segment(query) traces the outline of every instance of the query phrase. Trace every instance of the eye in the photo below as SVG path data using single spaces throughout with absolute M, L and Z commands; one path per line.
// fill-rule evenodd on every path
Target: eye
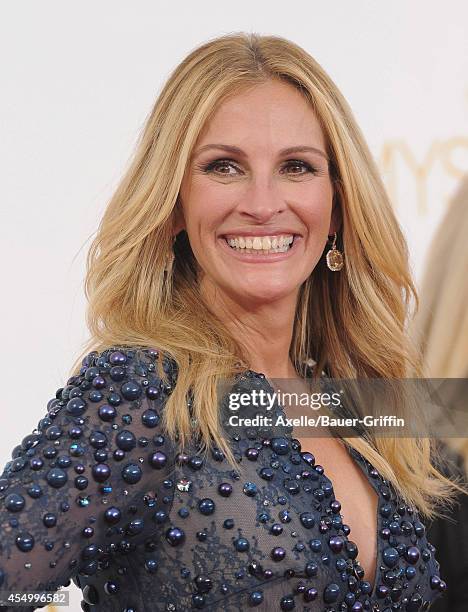
M 287 172 L 287 174 L 298 175 L 305 174 L 309 172 L 313 174 L 317 173 L 317 169 L 312 166 L 308 163 L 301 160 L 287 160 L 285 167 L 289 169 L 293 168 L 294 169 L 304 170 L 300 171 Z
M 203 171 L 209 173 L 216 173 L 225 176 L 233 176 L 233 173 L 229 173 L 229 168 L 233 168 L 239 170 L 232 160 L 228 159 L 217 159 L 207 164 L 202 167 Z

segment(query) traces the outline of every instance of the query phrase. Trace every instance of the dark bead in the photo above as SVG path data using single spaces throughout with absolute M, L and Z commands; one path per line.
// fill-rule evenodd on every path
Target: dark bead
M 188 465 L 194 470 L 200 470 L 203 465 L 203 458 L 196 455 L 195 456 L 189 458 Z
M 261 591 L 255 591 L 249 594 L 249 604 L 252 606 L 256 606 L 260 605 L 263 601 L 263 592 Z
M 280 535 L 283 531 L 283 526 L 278 523 L 274 523 L 270 528 L 270 533 L 271 533 L 276 536 Z
M 130 380 L 122 384 L 121 389 L 122 394 L 125 399 L 131 401 L 139 398 L 142 394 L 142 389 L 139 383 L 134 380 Z
M 74 416 L 78 416 L 82 415 L 85 411 L 87 407 L 86 402 L 82 398 L 78 397 L 74 397 L 68 401 L 66 406 L 66 410 L 70 415 Z
M 383 550 L 382 555 L 382 559 L 385 564 L 386 565 L 391 568 L 393 568 L 398 562 L 399 556 L 398 552 L 395 548 L 391 547 L 388 547 Z
M 122 450 L 127 452 L 131 450 L 136 447 L 136 439 L 134 435 L 131 431 L 125 430 L 121 430 L 116 437 L 116 445 Z
M 107 595 L 112 595 L 118 592 L 119 590 L 119 586 L 117 582 L 113 581 L 108 581 L 104 583 L 104 590 Z
M 224 497 L 228 497 L 232 494 L 232 490 L 233 490 L 232 486 L 230 483 L 222 482 L 218 487 L 218 491 L 220 495 Z
M 278 562 L 284 559 L 286 555 L 286 551 L 284 548 L 280 547 L 276 547 L 272 549 L 271 553 L 271 557 L 274 561 Z
M 142 472 L 140 467 L 136 464 L 130 463 L 125 466 L 122 470 L 121 474 L 124 481 L 130 484 L 136 484 L 140 480 L 142 476 Z
M 310 512 L 305 512 L 300 514 L 300 520 L 302 525 L 307 529 L 308 529 L 312 528 L 315 524 L 315 520 L 314 515 Z
M 146 395 L 150 400 L 154 400 L 158 398 L 160 394 L 160 392 L 158 388 L 154 386 L 148 386 L 146 389 Z
M 259 453 L 258 449 L 254 448 L 250 448 L 246 450 L 245 455 L 249 461 L 255 461 L 258 459 Z
M 318 566 L 316 563 L 312 562 L 308 562 L 305 567 L 305 572 L 308 577 L 313 577 L 317 575 L 318 571 Z
M 413 567 L 407 567 L 405 571 L 405 575 L 407 579 L 411 580 L 412 579 L 416 576 L 416 569 Z
M 183 543 L 185 539 L 185 533 L 182 529 L 175 527 L 171 527 L 166 531 L 165 536 L 169 544 L 173 546 L 177 546 Z
M 270 481 L 274 478 L 274 472 L 271 468 L 265 467 L 260 470 L 259 474 L 261 478 L 265 480 Z
M 44 464 L 43 460 L 39 457 L 35 457 L 30 460 L 29 464 L 32 470 L 36 471 L 41 470 Z
M 35 541 L 33 536 L 27 532 L 20 532 L 16 537 L 15 542 L 18 549 L 23 552 L 29 552 L 33 549 Z
M 192 596 L 192 604 L 194 608 L 199 609 L 205 607 L 205 598 L 203 595 L 199 594 L 195 594 L 193 595 Z
M 57 518 L 55 514 L 51 513 L 46 513 L 43 517 L 43 524 L 48 528 L 56 527 L 55 526 L 57 522 Z
M 115 507 L 110 507 L 108 508 L 107 508 L 104 514 L 104 518 L 107 523 L 113 525 L 119 522 L 121 518 L 121 512 L 119 508 Z
M 98 431 L 94 431 L 90 434 L 89 439 L 90 445 L 97 449 L 99 449 L 105 447 L 107 443 L 107 439 L 106 435 L 102 432 Z
M 284 487 L 289 494 L 290 495 L 296 495 L 300 493 L 300 488 L 299 483 L 292 479 L 286 479 L 284 483 Z
M 167 455 L 161 451 L 156 451 L 158 452 L 152 453 L 152 454 L 149 461 L 151 466 L 156 469 L 161 469 L 166 465 L 167 461 Z
M 60 488 L 64 486 L 68 480 L 67 473 L 63 470 L 59 468 L 53 468 L 48 471 L 45 478 L 48 484 L 55 488 Z
M 361 581 L 360 585 L 362 593 L 365 594 L 370 594 L 372 590 L 372 586 L 370 582 L 366 581 Z
M 98 414 L 101 420 L 106 422 L 110 422 L 111 421 L 117 416 L 117 412 L 115 408 L 113 406 L 106 404 L 100 406 L 98 410 Z
M 213 587 L 213 583 L 211 579 L 207 576 L 201 575 L 195 577 L 194 582 L 197 589 L 200 593 L 208 593 Z
M 157 426 L 158 425 L 160 421 L 160 417 L 159 416 L 155 411 L 151 409 L 146 409 L 143 413 L 141 417 L 142 422 L 145 426 L 149 428 L 153 428 Z
M 67 455 L 63 455 L 59 457 L 58 457 L 56 461 L 57 466 L 61 468 L 67 468 L 71 466 L 72 462 L 71 458 Z
M 411 547 L 408 547 L 404 555 L 406 560 L 413 565 L 417 563 L 420 557 L 420 552 L 418 548 L 414 546 L 409 546 Z
M 323 594 L 323 598 L 325 603 L 332 603 L 336 602 L 340 594 L 340 588 L 338 584 L 334 583 L 329 583 L 325 589 Z
M 295 604 L 293 595 L 286 595 L 281 598 L 280 602 L 280 606 L 281 610 L 286 611 L 292 610 L 295 608 Z
M 378 585 L 376 592 L 377 597 L 381 599 L 385 598 L 388 594 L 389 593 L 389 589 L 387 586 L 383 585 Z
M 126 533 L 129 535 L 136 535 L 142 532 L 144 528 L 144 523 L 143 519 L 134 519 L 134 520 L 130 522 L 126 529 Z
M 103 482 L 109 478 L 111 473 L 110 467 L 106 464 L 101 463 L 93 465 L 92 470 L 92 474 L 94 479 L 98 482 Z
M 150 558 L 152 559 L 147 559 L 145 562 L 145 569 L 149 572 L 147 573 L 155 574 L 158 568 L 158 563 L 156 559 Z
M 10 493 L 12 494 L 7 495 L 4 501 L 6 509 L 12 512 L 19 512 L 23 509 L 25 505 L 25 501 L 24 497 L 20 495 L 15 493 Z
M 200 500 L 198 504 L 198 508 L 201 514 L 208 515 L 210 515 L 214 513 L 215 509 L 215 504 L 213 500 L 209 498 L 205 498 L 201 500 Z
M 415 521 L 414 524 L 414 531 L 418 538 L 422 538 L 425 534 L 425 526 L 419 521 Z
M 287 439 L 283 437 L 271 438 L 271 447 L 274 452 L 279 455 L 286 455 L 289 451 L 289 443 Z
M 127 358 L 125 354 L 121 351 L 117 350 L 118 351 L 113 351 L 109 356 L 109 363 L 113 366 L 119 365 L 123 365 L 127 362 Z
M 315 600 L 317 598 L 318 594 L 318 590 L 313 587 L 309 587 L 311 588 L 306 589 L 303 594 L 303 598 L 305 602 L 311 602 Z
M 248 550 L 249 550 L 249 543 L 247 539 L 242 537 L 235 539 L 234 541 L 234 545 L 237 551 L 240 552 L 244 552 Z
M 337 553 L 341 552 L 343 548 L 344 542 L 343 538 L 339 536 L 334 536 L 329 539 L 329 545 L 332 551 L 336 553 Z
M 321 540 L 317 539 L 313 539 L 309 541 L 309 546 L 312 551 L 317 553 L 321 551 L 322 549 L 322 544 Z
M 62 435 L 63 433 L 60 427 L 56 426 L 57 425 L 52 425 L 46 429 L 45 434 L 46 438 L 51 441 L 59 439 Z
M 257 492 L 257 486 L 255 483 L 251 482 L 246 482 L 243 488 L 243 492 L 248 496 L 255 496 Z
M 101 463 L 107 461 L 108 457 L 108 452 L 104 449 L 98 449 L 94 451 L 94 458 L 96 462 Z

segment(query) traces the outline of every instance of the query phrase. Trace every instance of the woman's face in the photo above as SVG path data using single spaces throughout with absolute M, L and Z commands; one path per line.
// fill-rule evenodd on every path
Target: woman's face
M 221 292 L 231 299 L 248 307 L 294 295 L 313 270 L 322 254 L 329 234 L 337 230 L 339 225 L 339 208 L 333 211 L 333 190 L 328 168 L 324 136 L 312 109 L 299 92 L 286 83 L 270 81 L 233 96 L 221 104 L 202 132 L 195 146 L 181 186 L 179 197 L 183 218 L 177 216 L 176 230 L 186 229 L 193 252 L 203 272 L 200 281 L 203 290 L 213 295 Z

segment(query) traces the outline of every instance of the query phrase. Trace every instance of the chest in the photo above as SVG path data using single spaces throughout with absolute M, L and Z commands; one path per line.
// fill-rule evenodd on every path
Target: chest
M 310 452 L 315 456 L 316 464 L 320 464 L 324 469 L 324 475 L 331 481 L 336 499 L 340 502 L 343 521 L 350 529 L 349 539 L 357 545 L 359 553 L 358 559 L 365 572 L 365 579 L 373 584 L 376 568 L 377 546 L 377 521 L 378 495 L 361 469 L 352 458 L 342 443 L 333 438 L 298 438 L 303 452 Z

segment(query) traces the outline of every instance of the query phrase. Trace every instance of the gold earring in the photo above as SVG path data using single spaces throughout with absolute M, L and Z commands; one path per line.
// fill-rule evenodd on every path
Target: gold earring
M 167 253 L 166 258 L 166 262 L 164 268 L 164 272 L 168 273 L 171 271 L 175 258 L 174 250 L 173 249 L 176 237 L 177 236 L 173 236 L 170 251 Z
M 332 271 L 338 271 L 342 269 L 344 264 L 344 260 L 343 253 L 339 250 L 336 247 L 337 234 L 335 231 L 331 249 L 327 252 L 326 256 L 326 260 L 328 268 Z

